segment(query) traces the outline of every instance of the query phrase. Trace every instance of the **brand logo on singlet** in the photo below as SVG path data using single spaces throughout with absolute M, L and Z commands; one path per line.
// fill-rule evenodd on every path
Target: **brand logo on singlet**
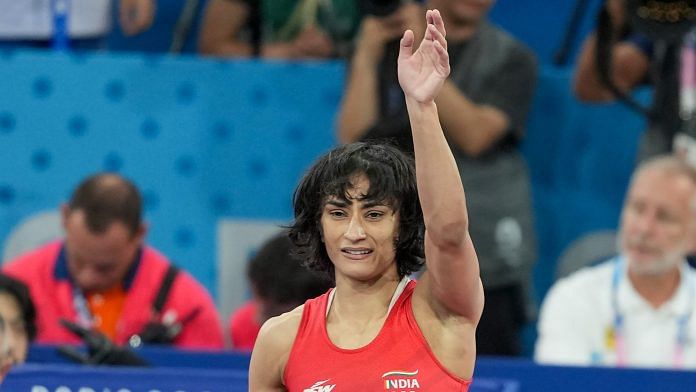
M 336 385 L 323 385 L 329 381 L 329 379 L 325 380 L 314 383 L 311 387 L 303 390 L 303 392 L 330 392 L 334 389 Z
M 391 371 L 383 374 L 382 378 L 384 381 L 384 390 L 392 392 L 413 392 L 421 388 L 417 379 L 418 370 L 412 371 L 410 372 L 397 370 L 399 371 Z

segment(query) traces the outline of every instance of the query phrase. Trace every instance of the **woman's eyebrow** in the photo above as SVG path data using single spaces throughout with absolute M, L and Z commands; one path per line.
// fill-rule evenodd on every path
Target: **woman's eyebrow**
M 338 207 L 346 207 L 351 203 L 348 203 L 348 201 L 340 199 L 330 199 L 325 203 L 328 205 L 330 205 Z

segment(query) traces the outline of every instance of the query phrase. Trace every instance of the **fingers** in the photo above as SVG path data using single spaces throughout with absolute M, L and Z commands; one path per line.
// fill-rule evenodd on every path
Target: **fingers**
M 437 66 L 444 75 L 449 75 L 450 72 L 449 57 L 448 53 L 445 47 L 442 46 L 439 41 L 435 41 L 433 46 L 437 54 Z
M 403 36 L 400 42 L 399 60 L 410 57 L 413 52 L 414 36 L 413 31 L 409 29 L 405 31 Z
M 427 26 L 426 35 L 426 39 L 431 41 L 438 42 L 442 47 L 446 49 L 447 47 L 447 43 L 445 38 L 442 34 L 434 25 L 430 24 Z
M 436 9 L 432 11 L 432 23 L 437 29 L 441 34 L 444 37 L 446 37 L 446 32 L 444 22 L 440 13 L 439 10 Z
M 438 66 L 445 67 L 449 70 L 449 63 L 447 51 L 447 42 L 445 38 L 446 33 L 443 20 L 439 10 L 426 10 L 426 20 L 427 24 L 426 31 L 423 38 L 424 41 L 432 41 L 438 56 Z M 399 58 L 403 56 L 409 57 L 413 54 L 414 35 L 411 30 L 407 30 L 402 37 Z
M 444 22 L 438 9 L 433 10 L 426 10 L 426 20 L 427 24 L 426 28 L 426 32 L 424 36 L 424 40 L 438 41 L 446 50 L 447 46 L 447 43 L 445 38 L 446 34 Z

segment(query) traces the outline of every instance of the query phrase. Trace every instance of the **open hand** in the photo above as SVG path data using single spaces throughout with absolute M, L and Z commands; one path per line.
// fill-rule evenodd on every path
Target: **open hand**
M 398 62 L 398 76 L 400 84 L 407 97 L 412 97 L 418 102 L 424 103 L 433 101 L 436 97 L 450 72 L 449 59 L 445 37 L 446 32 L 442 18 L 438 10 L 427 10 L 426 15 L 427 27 L 422 41 L 417 50 L 413 51 L 415 39 L 413 31 L 407 29 L 401 40 Z

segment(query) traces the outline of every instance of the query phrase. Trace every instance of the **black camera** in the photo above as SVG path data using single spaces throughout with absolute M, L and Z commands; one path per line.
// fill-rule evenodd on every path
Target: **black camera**
M 402 4 L 402 0 L 360 0 L 360 6 L 361 10 L 364 15 L 370 15 L 380 17 L 384 17 L 389 15 L 395 12 Z
M 689 30 L 696 26 L 696 0 L 628 0 L 626 5 L 631 25 L 634 30 L 643 34 L 654 41 L 661 41 L 669 43 L 680 43 Z

